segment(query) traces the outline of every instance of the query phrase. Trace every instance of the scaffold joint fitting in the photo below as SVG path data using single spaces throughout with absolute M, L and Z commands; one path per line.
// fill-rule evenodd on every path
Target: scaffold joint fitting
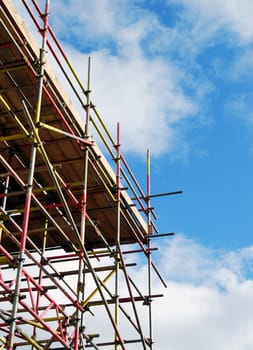
M 151 297 L 149 296 L 145 296 L 144 298 L 143 305 L 145 305 L 149 306 L 152 301 Z

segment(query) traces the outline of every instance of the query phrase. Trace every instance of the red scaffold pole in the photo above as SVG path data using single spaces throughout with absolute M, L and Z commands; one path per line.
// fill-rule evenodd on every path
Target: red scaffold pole
M 148 253 L 148 302 L 147 302 L 149 309 L 149 335 L 150 349 L 152 350 L 153 348 L 153 344 L 152 323 L 152 308 L 151 301 L 152 303 L 151 296 L 152 292 L 151 283 L 152 276 L 151 275 L 151 262 L 152 264 L 151 255 L 151 240 L 150 236 L 152 235 L 152 226 L 150 214 L 150 192 L 151 194 L 150 185 L 150 151 L 148 148 L 147 153 L 147 209 L 148 229 L 147 241 Z
M 22 273 L 25 257 L 25 251 L 29 219 L 33 184 L 34 174 L 36 159 L 36 155 L 38 146 L 35 141 L 32 146 L 30 158 L 30 164 L 27 184 L 26 189 L 26 195 L 22 228 L 21 239 L 21 243 L 18 260 L 18 264 L 16 278 L 16 284 L 15 291 L 13 297 L 13 305 L 11 318 L 10 322 L 10 330 L 9 334 L 7 338 L 7 350 L 13 350 L 14 336 L 16 328 L 18 305 L 20 301 L 20 289 Z M 38 78 L 39 80 L 38 92 L 35 119 L 36 124 L 39 120 L 41 111 L 41 106 L 43 86 L 43 81 L 45 61 L 45 54 L 46 34 L 48 25 L 49 5 L 49 0 L 46 0 L 45 13 L 43 17 L 44 25 L 42 36 L 42 46 L 40 52 L 40 69 Z

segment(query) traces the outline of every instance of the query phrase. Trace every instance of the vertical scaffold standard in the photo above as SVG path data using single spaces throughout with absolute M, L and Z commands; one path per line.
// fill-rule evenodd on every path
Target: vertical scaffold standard
M 45 0 L 45 8 L 41 9 L 35 0 L 28 1 L 20 0 L 41 37 L 41 42 L 37 43 L 28 31 L 10 0 L 0 0 L 0 205 L 0 349 L 76 349 L 109 347 L 116 349 L 153 349 L 151 301 L 162 294 L 151 294 L 151 271 L 165 284 L 151 258 L 151 237 L 156 228 L 152 220 L 157 217 L 150 206 L 149 153 L 147 195 L 141 188 L 122 154 L 120 144 L 120 127 L 118 123 L 116 142 L 112 137 L 91 99 L 90 82 L 90 59 L 88 65 L 88 77 L 87 88 L 82 84 L 48 22 L 49 1 Z M 132 277 L 139 270 L 132 257 L 141 252 L 146 260 L 147 291 L 143 293 Z M 49 54 L 54 59 L 73 94 L 72 103 L 44 58 Z M 91 128 L 100 140 L 102 152 L 91 136 Z M 75 111 L 81 106 L 83 116 Z M 140 312 L 141 305 L 147 312 Z

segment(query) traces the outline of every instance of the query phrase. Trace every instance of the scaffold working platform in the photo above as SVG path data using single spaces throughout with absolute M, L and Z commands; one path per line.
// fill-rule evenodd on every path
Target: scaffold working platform
M 147 171 L 148 185 L 144 193 L 121 152 L 120 141 L 120 125 L 115 126 L 117 137 L 113 139 L 92 100 L 90 88 L 90 59 L 88 63 L 87 84 L 83 85 L 48 22 L 50 8 L 49 1 L 45 1 L 45 8 L 41 9 L 35 1 L 19 0 L 40 35 L 41 42 L 36 42 L 10 0 L 0 0 L 0 349 L 80 349 L 89 348 L 100 349 L 106 347 L 112 349 L 153 349 L 151 301 L 162 294 L 152 294 L 151 283 L 151 272 L 157 275 L 163 285 L 165 285 L 151 257 L 151 237 L 155 227 L 152 219 L 157 217 L 150 205 L 149 166 Z M 139 269 L 131 256 L 142 253 L 146 262 L 147 280 L 147 289 L 143 293 L 130 275 Z M 54 59 L 63 77 L 60 82 L 49 66 L 47 55 Z M 63 91 L 66 84 L 73 91 L 74 101 Z M 146 311 L 140 312 L 139 305 Z

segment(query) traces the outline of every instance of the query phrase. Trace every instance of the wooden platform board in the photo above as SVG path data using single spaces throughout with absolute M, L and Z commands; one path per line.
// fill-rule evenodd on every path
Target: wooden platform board
M 0 1 L 0 121 L 0 207 L 4 202 L 4 194 L 6 180 L 9 176 L 8 194 L 6 198 L 6 207 L 2 207 L 0 220 L 6 229 L 19 240 L 22 227 L 31 151 L 34 140 L 31 136 L 32 131 L 23 109 L 22 100 L 24 101 L 33 119 L 35 118 L 38 92 L 38 71 L 39 49 L 35 42 L 9 0 Z M 78 247 L 78 241 L 68 218 L 61 199 L 39 146 L 37 151 L 31 208 L 28 231 L 28 236 L 40 249 L 42 246 L 45 223 L 48 219 L 48 234 L 46 248 L 62 247 L 67 250 L 72 249 L 70 242 Z M 86 236 L 85 245 L 89 250 L 104 246 L 99 233 L 103 235 L 110 245 L 114 245 L 117 230 L 115 185 L 116 175 L 95 142 L 89 149 L 87 212 L 91 221 L 86 220 Z M 82 143 L 71 138 L 43 127 L 39 127 L 38 132 L 49 161 L 56 176 L 61 184 L 64 196 L 77 227 L 80 228 L 80 205 L 82 198 L 82 193 L 84 173 L 84 149 Z M 83 138 L 85 125 L 85 110 L 83 116 L 78 115 L 68 96 L 64 92 L 62 87 L 50 68 L 46 65 L 40 120 L 41 122 Z M 146 223 L 128 194 L 124 189 L 121 193 L 121 243 L 134 243 L 138 240 L 143 241 L 147 232 Z M 18 246 L 11 240 L 4 230 L 1 239 L 1 245 L 10 252 L 18 250 Z M 52 220 L 47 218 L 46 211 Z M 32 249 L 28 242 L 28 248 Z

